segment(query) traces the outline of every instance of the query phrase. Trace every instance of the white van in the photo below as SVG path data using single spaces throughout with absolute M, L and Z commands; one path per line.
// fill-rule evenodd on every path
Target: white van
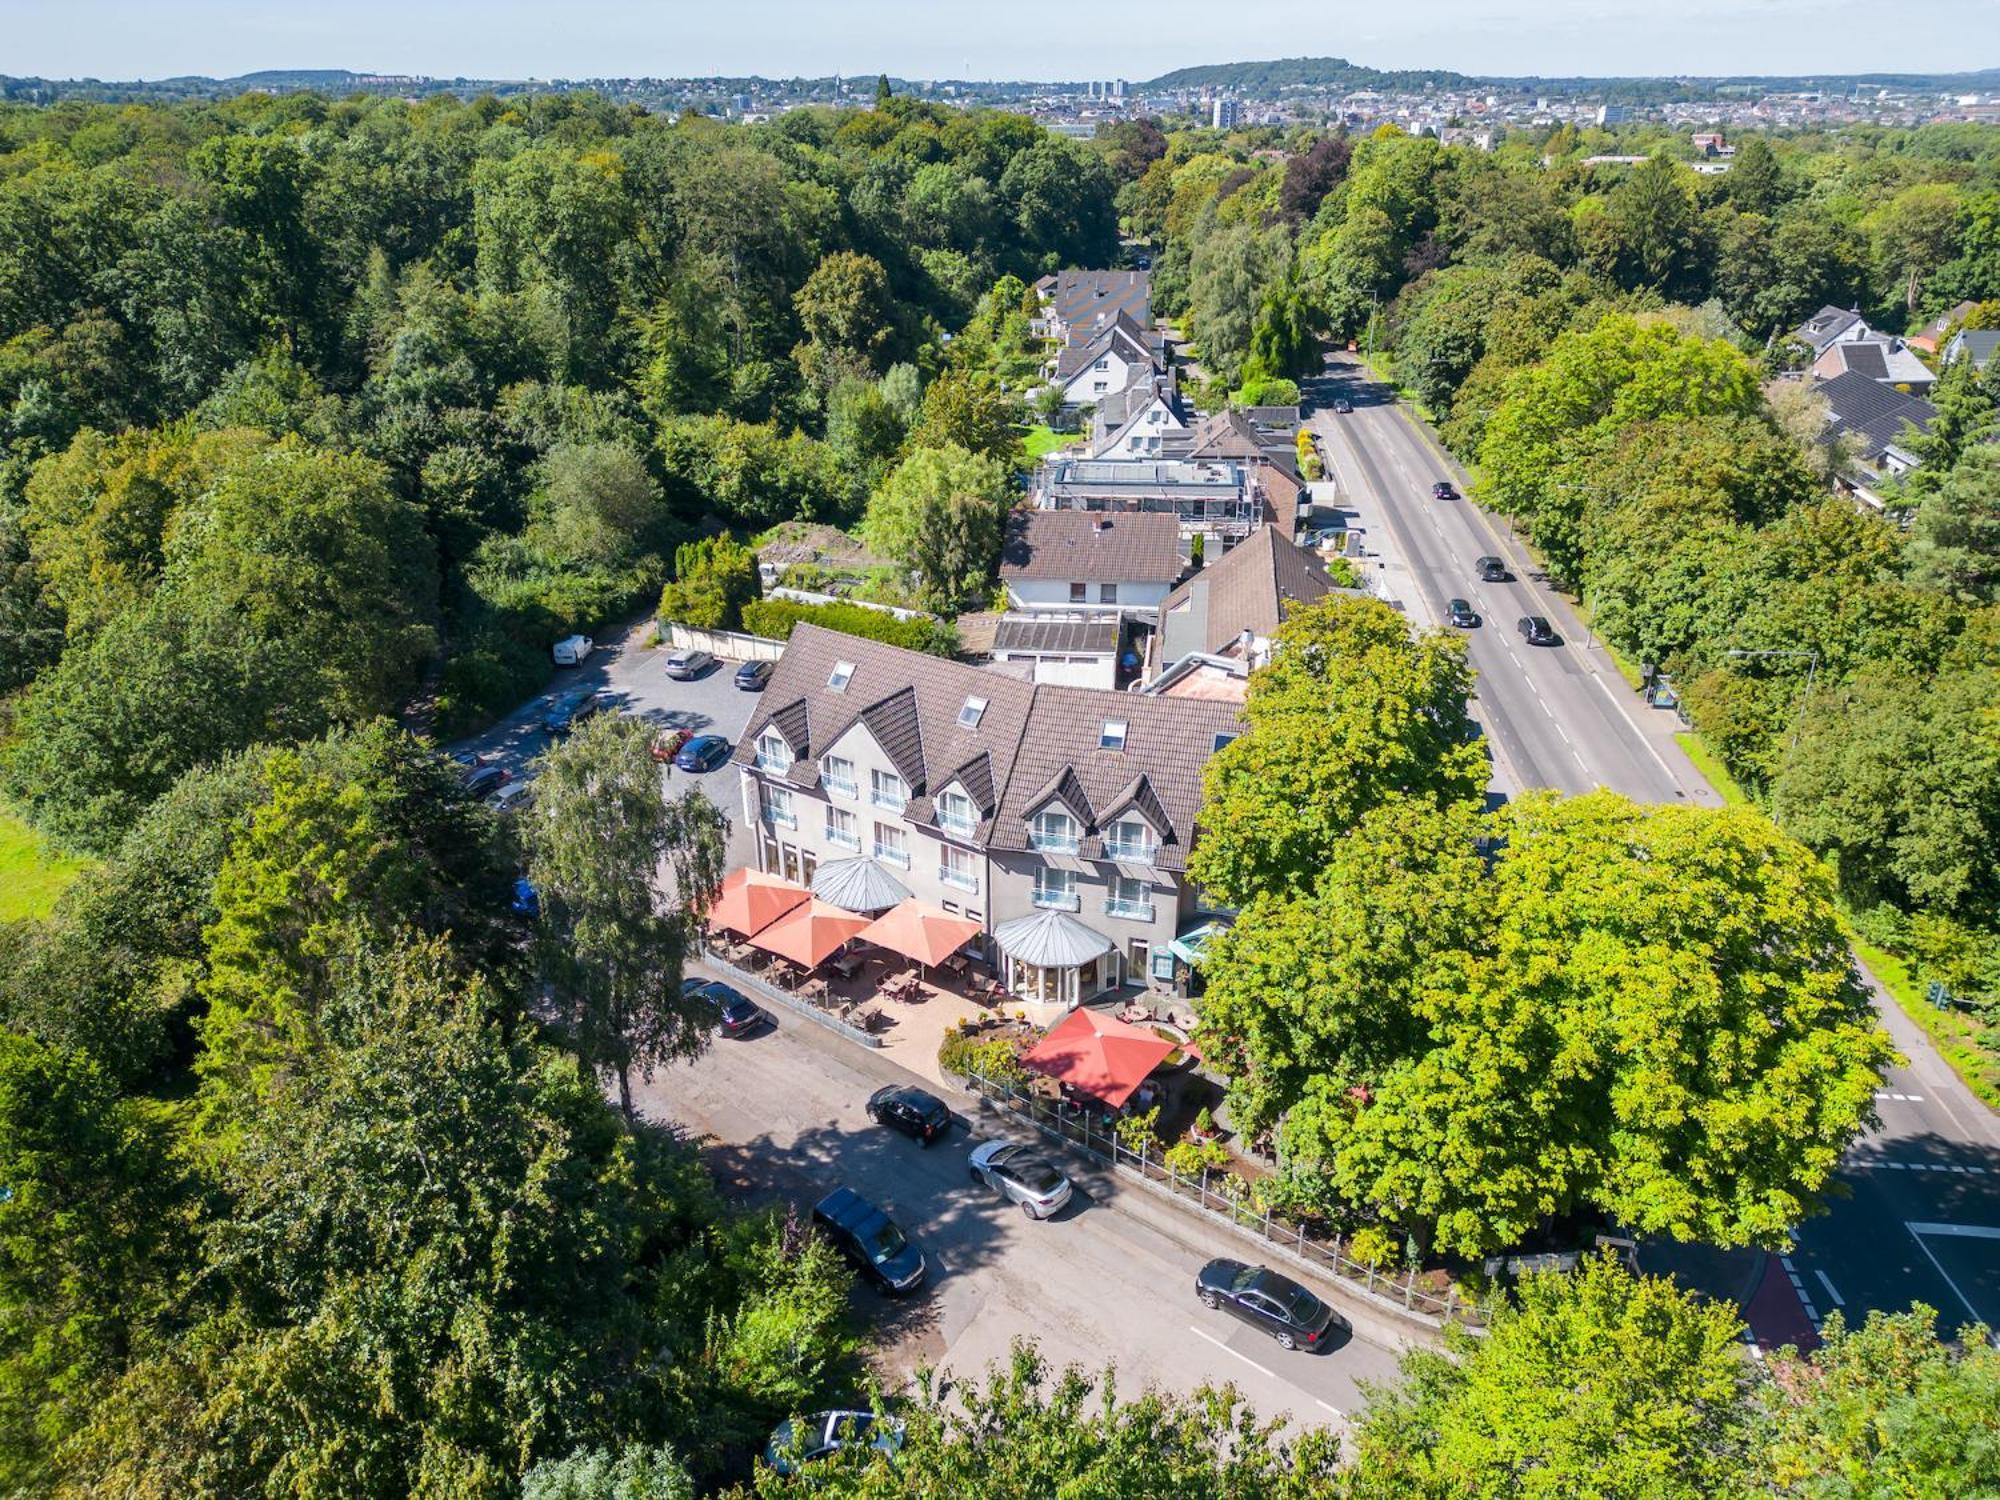
M 594 649 L 594 642 L 589 636 L 577 634 L 556 643 L 552 653 L 555 664 L 559 666 L 574 666 L 583 664 Z

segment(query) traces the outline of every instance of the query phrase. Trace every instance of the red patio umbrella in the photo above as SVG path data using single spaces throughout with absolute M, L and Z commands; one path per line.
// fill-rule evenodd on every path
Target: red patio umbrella
M 860 940 L 889 949 L 927 966 L 939 964 L 983 930 L 980 922 L 952 915 L 912 898 L 899 904 L 875 920 L 857 935 Z
M 1023 1065 L 1089 1095 L 1114 1108 L 1121 1106 L 1160 1062 L 1175 1050 L 1177 1044 L 1109 1015 L 1079 1008 L 1050 1030 L 1038 1044 L 1021 1059 Z
M 745 867 L 731 872 L 723 880 L 717 900 L 707 914 L 707 924 L 751 936 L 810 899 L 810 892 L 803 886 L 773 874 Z
M 814 968 L 870 924 L 870 920 L 813 898 L 808 899 L 750 938 L 753 944 L 807 968 Z

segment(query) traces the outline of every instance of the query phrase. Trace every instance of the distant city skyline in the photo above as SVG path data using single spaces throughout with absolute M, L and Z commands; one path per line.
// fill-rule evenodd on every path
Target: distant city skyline
M 1965 71 L 2000 65 L 2000 3 L 1983 0 L 1724 0 L 1453 0 L 1343 14 L 1321 0 L 1233 0 L 1227 5 L 1164 0 L 1121 13 L 1043 0 L 972 6 L 953 0 L 657 0 L 650 4 L 592 0 L 342 0 L 342 4 L 274 5 L 265 0 L 1 0 L 0 74 L 138 79 L 312 68 L 500 79 L 659 76 L 889 74 L 916 79 L 1147 79 L 1183 66 L 1329 54 L 1377 68 L 1437 68 L 1478 75 L 1619 76 Z

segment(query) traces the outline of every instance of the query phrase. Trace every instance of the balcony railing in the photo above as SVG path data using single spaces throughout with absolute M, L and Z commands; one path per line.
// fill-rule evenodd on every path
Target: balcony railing
M 874 806 L 892 812 L 901 813 L 907 805 L 907 793 L 899 788 L 887 788 L 877 785 L 871 788 L 871 801 Z
M 1130 842 L 1107 839 L 1103 846 L 1104 858 L 1116 862 L 1151 864 L 1157 852 L 1157 842 L 1150 840 Z
M 938 869 L 938 877 L 941 883 L 968 891 L 976 891 L 978 887 L 977 875 L 941 863 Z
M 851 777 L 822 774 L 822 785 L 829 793 L 847 798 L 855 798 L 859 795 L 856 781 Z
M 1126 901 L 1115 898 L 1107 898 L 1104 903 L 1104 911 L 1107 916 L 1132 919 L 1148 922 L 1154 921 L 1155 908 L 1152 902 L 1143 900 Z
M 1037 887 L 1033 893 L 1033 905 L 1037 907 L 1072 912 L 1080 911 L 1081 902 L 1079 897 L 1075 892 L 1055 889 L 1045 889 Z
M 858 851 L 861 845 L 858 834 L 829 825 L 826 830 L 826 841 L 832 845 Z
M 936 815 L 937 826 L 943 831 L 962 837 L 972 837 L 976 827 L 976 820 L 949 814 L 939 811 Z
M 878 842 L 873 847 L 874 858 L 907 869 L 910 865 L 910 856 L 907 849 Z
M 1081 841 L 1078 836 L 1047 834 L 1030 829 L 1030 848 L 1040 852 L 1067 854 L 1077 854 Z
M 795 830 L 798 825 L 796 813 L 792 810 L 766 805 L 762 811 L 763 821 L 767 824 Z

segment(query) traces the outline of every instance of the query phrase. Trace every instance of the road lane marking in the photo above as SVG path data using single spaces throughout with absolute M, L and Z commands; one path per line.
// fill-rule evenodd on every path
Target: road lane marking
M 1940 1172 L 1979 1176 L 1989 1175 L 1990 1169 L 1984 1166 L 1923 1162 L 1911 1162 L 1876 1160 L 1844 1162 L 1845 1167 L 1858 1170 L 1875 1169 Z
M 1986 1239 L 2000 1239 L 2000 1227 L 1943 1223 L 1909 1222 L 1905 1226 L 1919 1236 L 1926 1235 Z
M 1880 1100 L 1903 1102 L 1924 1102 L 1923 1096 L 1887 1091 L 1876 1091 L 1874 1097 Z
M 1230 1347 L 1222 1340 L 1191 1324 L 1190 1331 L 1263 1374 L 1267 1377 L 1275 1380 L 1279 1378 L 1274 1372 Z
M 1845 1307 L 1845 1301 L 1824 1271 L 1815 1268 L 1815 1274 L 1836 1307 Z
M 1345 1415 L 1341 1410 L 1315 1397 L 1315 1404 L 1341 1420 L 1345 1420 Z
M 1906 1222 L 1906 1228 L 1910 1230 L 1913 1238 L 1944 1282 L 1958 1298 L 1975 1322 L 1985 1322 L 1984 1317 L 1948 1274 L 1926 1243 L 1923 1235 L 1917 1231 L 1919 1226 Z
M 1820 1332 L 1822 1320 L 1801 1277 L 1794 1267 L 1789 1256 L 1779 1256 L 1780 1264 L 1791 1283 L 1796 1294 L 1815 1332 Z

